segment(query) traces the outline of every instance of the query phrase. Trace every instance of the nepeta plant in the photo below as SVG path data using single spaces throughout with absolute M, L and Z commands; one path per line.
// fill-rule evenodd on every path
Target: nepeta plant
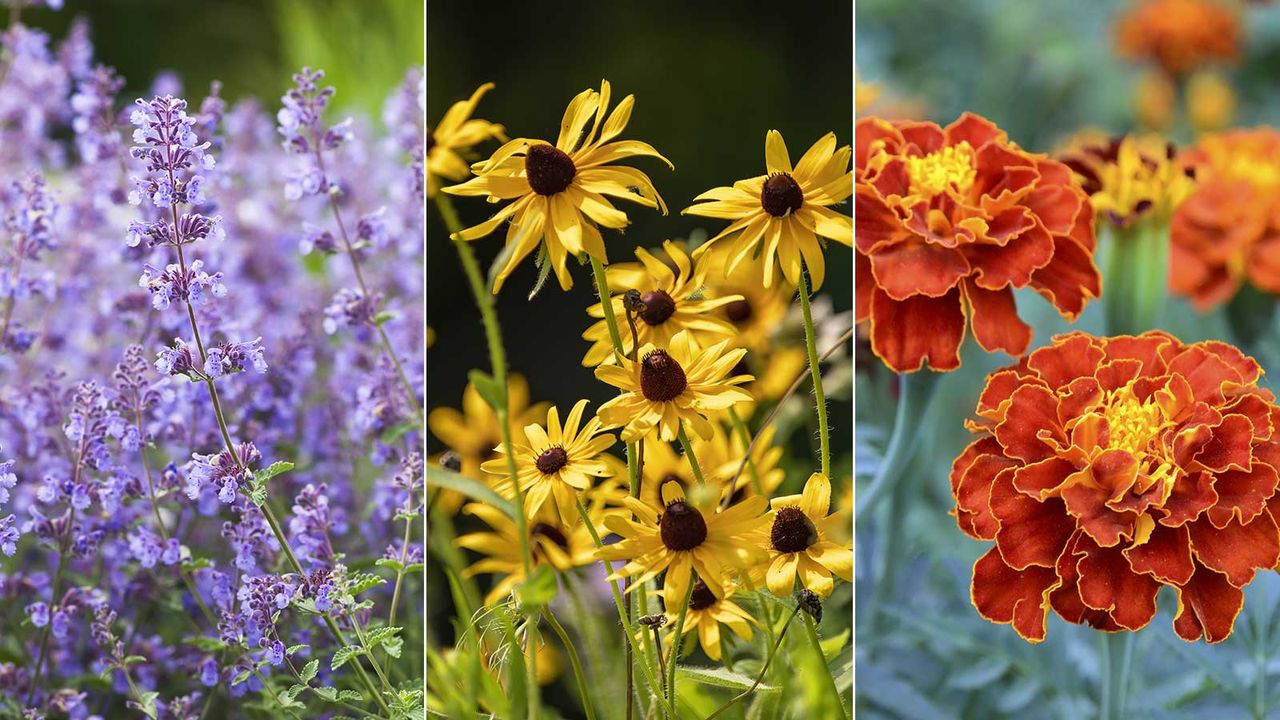
M 149 95 L 129 103 L 116 71 L 95 62 L 87 26 L 78 23 L 61 44 L 23 25 L 16 12 L 0 56 L 0 266 L 0 717 L 421 717 L 421 382 L 424 340 L 421 315 L 422 178 L 421 70 L 414 67 L 386 104 L 383 129 L 358 116 L 328 123 L 334 89 L 320 86 L 323 73 L 304 69 L 276 109 L 251 99 L 228 103 L 216 83 L 199 103 L 187 100 L 177 79 L 162 75 Z

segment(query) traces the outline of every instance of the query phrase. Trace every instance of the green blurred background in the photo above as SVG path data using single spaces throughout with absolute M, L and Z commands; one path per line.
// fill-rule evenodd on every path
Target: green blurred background
M 608 78 L 616 102 L 629 93 L 636 95 L 636 107 L 623 137 L 648 141 L 676 165 L 674 173 L 656 159 L 627 162 L 648 173 L 671 210 L 669 217 L 626 201 L 618 204 L 633 220 L 625 235 L 604 231 L 611 262 L 634 261 L 634 246 L 659 246 L 664 239 L 685 237 L 697 227 L 717 232 L 725 222 L 678 215 L 700 192 L 764 172 L 764 137 L 771 127 L 782 131 L 794 161 L 825 132 L 834 131 L 842 144 L 852 143 L 852 3 L 841 0 L 780 5 L 775 2 L 697 3 L 657 0 L 643 3 L 601 3 L 433 2 L 428 13 L 428 124 L 436 122 L 453 102 L 468 97 L 478 85 L 491 80 L 498 86 L 482 100 L 477 116 L 506 125 L 510 136 L 554 138 L 567 102 L 578 92 Z M 580 363 L 588 345 L 579 336 L 589 324 L 585 310 L 594 300 L 589 268 L 570 263 L 575 285 L 567 294 L 552 279 L 532 303 L 525 298 L 537 278 L 531 257 L 509 278 L 497 302 L 511 368 L 529 377 L 533 399 L 552 401 L 564 408 L 583 396 L 599 404 L 613 392 Z M 428 364 L 428 407 L 459 404 L 469 369 L 489 366 L 479 318 L 454 251 L 435 212 L 428 224 L 428 323 L 437 333 Z M 832 243 L 823 293 L 832 296 L 837 310 L 850 308 L 852 300 L 851 250 Z M 464 223 L 478 224 L 494 210 L 481 199 L 459 198 L 453 201 Z M 474 244 L 486 271 L 504 241 L 501 231 Z M 848 422 L 837 422 L 837 450 L 848 449 Z M 849 405 L 833 406 L 833 418 L 849 417 Z M 492 142 L 480 149 L 486 154 L 497 148 Z
M 216 2 L 176 3 L 169 0 L 67 0 L 62 11 L 24 8 L 22 17 L 27 24 L 47 31 L 57 43 L 77 16 L 88 18 L 97 61 L 115 67 L 128 83 L 121 97 L 127 100 L 144 94 L 159 71 L 174 70 L 197 102 L 214 79 L 223 81 L 223 96 L 232 101 L 254 95 L 270 108 L 291 84 L 290 75 L 304 65 L 324 68 L 328 82 L 338 88 L 335 106 L 377 117 L 388 94 L 403 78 L 408 66 L 423 63 L 424 0 L 220 0 Z

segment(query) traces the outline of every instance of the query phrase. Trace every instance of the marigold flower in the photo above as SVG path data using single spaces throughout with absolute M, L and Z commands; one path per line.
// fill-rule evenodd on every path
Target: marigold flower
M 635 515 L 635 521 L 624 515 L 612 515 L 605 518 L 605 526 L 624 540 L 599 548 L 596 556 L 605 560 L 628 560 L 626 564 L 611 575 L 609 581 L 634 576 L 627 589 L 628 593 L 665 570 L 663 596 L 679 603 L 687 595 L 694 571 L 716 597 L 724 597 L 731 569 L 748 567 L 763 556 L 763 549 L 747 540 L 765 519 L 760 515 L 767 505 L 763 498 L 753 497 L 722 510 L 712 507 L 699 507 L 688 501 L 679 486 L 666 485 L 663 505 L 654 506 L 629 497 L 624 500 L 625 508 Z
M 1196 131 L 1201 133 L 1218 131 L 1231 125 L 1235 116 L 1237 103 L 1236 93 L 1230 83 L 1219 73 L 1211 71 L 1200 71 L 1193 74 L 1188 80 L 1186 90 L 1186 102 L 1188 118 Z
M 684 642 L 691 643 L 695 636 L 706 654 L 712 661 L 719 661 L 722 657 L 720 624 L 724 625 L 745 641 L 750 641 L 753 636 L 751 625 L 756 623 L 753 617 L 745 610 L 730 599 L 734 593 L 734 588 L 726 588 L 724 597 L 717 597 L 703 581 L 697 580 L 694 585 L 686 613 Z M 665 615 L 668 621 L 667 643 L 673 642 L 674 629 L 684 597 L 664 593 Z
M 813 473 L 806 482 L 802 494 L 772 498 L 770 512 L 766 515 L 768 526 L 757 539 L 767 548 L 768 556 L 763 567 L 767 568 L 766 583 L 771 593 L 780 597 L 791 595 L 798 576 L 803 587 L 825 598 L 830 595 L 834 587 L 833 575 L 851 583 L 853 556 L 851 544 L 836 543 L 829 539 L 846 520 L 837 515 L 830 515 L 831 486 L 828 478 L 820 473 Z
M 622 293 L 626 290 L 639 291 L 643 308 L 636 319 L 636 335 L 641 344 L 652 344 L 660 348 L 669 347 L 673 335 L 682 330 L 689 330 L 695 339 L 719 340 L 734 334 L 734 326 L 717 316 L 716 311 L 743 299 L 735 294 L 710 299 L 703 296 L 708 266 L 706 260 L 692 260 L 684 250 L 669 240 L 663 246 L 667 260 L 660 259 L 644 248 L 636 247 L 635 254 L 640 263 L 622 263 L 610 265 L 606 271 L 610 287 L 619 293 L 612 297 L 612 312 L 619 321 L 624 353 L 629 355 L 634 346 L 632 334 L 623 319 L 626 315 Z M 600 319 L 581 335 L 592 344 L 583 361 L 584 366 L 593 367 L 614 358 L 615 352 L 601 302 L 588 307 L 589 316 Z
M 1240 52 L 1240 31 L 1238 14 L 1229 4 L 1215 0 L 1139 0 L 1117 19 L 1115 27 L 1117 51 L 1123 57 L 1135 60 L 1149 60 L 1156 63 L 1170 75 L 1179 76 L 1213 61 L 1228 61 L 1236 59 Z
M 1140 76 L 1134 89 L 1133 100 L 1133 110 L 1140 125 L 1153 130 L 1164 131 L 1172 125 L 1177 103 L 1177 89 L 1174 82 L 1163 72 L 1151 69 Z
M 1233 297 L 1245 280 L 1268 293 L 1280 293 L 1280 131 L 1267 127 L 1204 136 L 1186 155 L 1195 170 L 1199 187 L 1175 213 L 1171 227 L 1170 287 L 1173 292 L 1187 296 L 1198 310 L 1206 311 Z
M 767 174 L 736 182 L 732 187 L 718 187 L 701 194 L 681 213 L 730 220 L 731 224 L 696 250 L 693 255 L 697 258 L 724 239 L 734 238 L 725 273 L 732 273 L 741 262 L 755 254 L 762 254 L 764 287 L 771 287 L 774 281 L 774 260 L 790 285 L 799 285 L 802 262 L 808 268 L 814 289 L 821 287 L 826 272 L 821 237 L 852 246 L 852 223 L 850 218 L 829 207 L 846 201 L 853 191 L 849 170 L 850 146 L 838 147 L 835 133 L 829 133 L 816 141 L 793 168 L 782 134 L 772 129 L 766 135 L 765 156 Z
M 494 281 L 494 294 L 519 263 L 541 244 L 563 290 L 573 287 L 566 263 L 567 256 L 585 253 L 607 263 L 606 251 L 598 225 L 615 229 L 625 228 L 629 222 L 625 213 L 615 208 L 607 197 L 623 199 L 667 212 L 665 205 L 647 175 L 631 167 L 610 164 L 631 157 L 657 157 L 674 170 L 674 166 L 651 145 L 634 139 L 611 142 L 625 129 L 632 112 L 634 96 L 626 96 L 609 114 L 610 84 L 602 80 L 600 92 L 587 89 L 575 96 L 566 109 L 555 145 L 542 140 L 518 138 L 505 143 L 489 159 L 471 166 L 476 177 L 463 184 L 444 188 L 445 193 L 467 196 L 486 196 L 489 202 L 513 201 L 483 223 L 456 233 L 456 239 L 471 240 L 487 236 L 509 220 L 506 238 L 508 257 Z
M 434 129 L 428 128 L 426 169 L 428 198 L 433 197 L 440 188 L 441 179 L 453 182 L 461 182 L 469 176 L 468 160 L 473 147 L 487 140 L 507 141 L 503 125 L 472 117 L 482 97 L 495 87 L 493 83 L 485 83 L 475 90 L 468 100 L 455 102 L 446 112 Z
M 1050 608 L 1068 621 L 1108 631 L 1138 630 L 1153 620 L 1160 586 L 1173 586 L 1179 597 L 1174 629 L 1184 640 L 1225 640 L 1243 603 L 1242 587 L 1280 559 L 1280 533 L 1276 521 L 1280 458 L 1280 413 L 1270 392 L 1257 386 L 1261 367 L 1234 347 L 1220 342 L 1184 343 L 1155 330 L 1139 336 L 1100 338 L 1078 333 L 1060 336 L 1019 363 L 989 375 L 970 428 L 978 436 L 953 463 L 950 479 L 958 525 L 967 535 L 996 543 L 973 567 L 972 601 L 984 619 L 1011 625 L 1027 641 L 1042 641 Z
M 482 397 L 473 384 L 468 383 L 463 394 L 460 410 L 448 406 L 432 409 L 427 418 L 428 428 L 448 449 L 456 453 L 461 460 L 460 474 L 476 480 L 485 480 L 486 476 L 481 469 L 481 464 L 498 456 L 494 449 L 502 443 L 501 427 L 496 413 Z M 525 426 L 546 417 L 549 404 L 544 402 L 529 405 L 529 387 L 523 376 L 513 373 L 508 380 L 509 429 L 513 438 L 520 437 Z M 451 490 L 437 490 L 440 496 L 435 505 L 451 516 L 462 505 L 463 495 Z M 439 461 L 439 455 L 432 460 Z
M 1143 218 L 1167 219 L 1195 188 L 1194 172 L 1179 159 L 1175 146 L 1156 136 L 1138 136 L 1126 135 L 1095 143 L 1084 143 L 1061 154 L 1060 159 L 1075 172 L 1098 217 L 1120 227 L 1127 227 Z
M 494 605 L 510 594 L 513 588 L 525 579 L 520 538 L 515 522 L 498 508 L 482 503 L 468 503 L 462 511 L 485 522 L 491 530 L 460 535 L 456 540 L 456 545 L 486 556 L 464 569 L 464 578 L 483 574 L 500 576 L 484 599 L 485 605 Z M 561 520 L 549 507 L 530 516 L 527 531 L 533 568 L 548 564 L 559 572 L 593 563 L 596 547 L 589 529 L 576 512 L 570 521 Z M 609 513 L 601 502 L 593 502 L 587 510 L 598 533 L 604 533 L 603 520 Z
M 1095 242 L 1092 207 L 1065 164 L 1023 151 L 989 120 L 967 113 L 945 128 L 926 122 L 889 123 L 872 117 L 857 123 L 856 175 L 857 251 L 855 255 L 856 321 L 870 320 L 872 351 L 896 372 L 912 372 L 924 366 L 943 371 L 957 368 L 968 315 L 975 338 L 984 349 L 1022 355 L 1031 340 L 1031 328 L 1017 317 L 1013 289 L 1030 286 L 1050 301 L 1061 315 L 1074 320 L 1089 299 L 1099 297 L 1101 281 L 1093 260 Z
M 513 442 L 516 461 L 516 479 L 524 496 L 525 514 L 534 516 L 549 498 L 553 500 L 562 520 L 567 523 L 577 515 L 578 494 L 591 488 L 592 478 L 612 475 L 610 465 L 599 456 L 617 441 L 612 434 L 600 433 L 601 421 L 596 416 L 583 423 L 583 414 L 588 400 L 579 400 L 572 408 L 562 425 L 556 406 L 548 411 L 545 428 L 537 423 L 526 425 L 522 434 L 526 442 Z M 514 497 L 515 490 L 508 475 L 508 462 L 500 457 L 482 464 L 481 469 L 495 478 L 494 487 L 506 497 Z M 500 456 L 505 454 L 505 447 L 500 445 L 494 449 Z
M 599 365 L 595 371 L 597 379 L 621 389 L 622 393 L 599 408 L 598 415 L 606 428 L 623 427 L 621 438 L 625 443 L 644 437 L 657 427 L 660 440 L 676 441 L 682 423 L 687 423 L 700 438 L 710 439 L 713 429 L 706 417 L 709 412 L 726 410 L 738 403 L 752 401 L 751 395 L 737 386 L 752 380 L 750 375 L 729 375 L 747 352 L 742 349 L 728 349 L 728 339 L 701 351 L 697 349 L 688 331 L 681 331 L 674 336 L 668 349 L 659 349 L 648 343 L 640 348 L 638 363 L 623 357 L 621 365 Z

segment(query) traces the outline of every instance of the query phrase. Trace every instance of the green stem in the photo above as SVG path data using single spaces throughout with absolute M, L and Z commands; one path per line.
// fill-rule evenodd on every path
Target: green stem
M 844 707 L 843 701 L 840 691 L 836 686 L 820 644 L 816 629 L 815 619 L 805 612 L 804 619 L 804 624 L 806 631 L 806 635 L 809 639 L 811 647 L 822 670 L 820 677 L 825 680 L 825 684 L 833 696 L 840 713 L 839 717 L 843 719 L 848 717 Z
M 1100 639 L 1099 653 L 1101 681 L 1100 720 L 1122 720 L 1127 717 L 1125 709 L 1135 638 L 1135 634 L 1131 632 L 1120 632 L 1116 633 L 1103 633 Z
M 677 616 L 677 620 L 673 635 L 669 660 L 667 664 L 667 690 L 670 706 L 675 713 L 677 705 L 676 673 L 680 654 L 682 650 L 684 627 L 695 581 L 692 573 L 687 582 L 686 593 Z
M 580 660 L 575 646 L 571 641 L 566 631 L 555 617 L 550 608 L 544 608 L 543 614 L 561 641 L 568 655 L 585 711 L 588 720 L 595 720 L 595 714 Z
M 706 485 L 700 465 L 697 460 L 696 455 L 682 423 L 678 432 L 678 438 L 691 467 L 696 480 L 700 486 Z
M 612 343 L 615 349 L 615 354 L 620 365 L 625 352 L 616 316 L 613 310 L 612 300 L 605 270 L 601 261 L 593 256 L 589 256 L 597 291 L 601 301 L 603 313 Z
M 806 269 L 802 267 L 799 277 L 799 285 L 798 292 L 803 316 L 807 356 L 811 374 L 819 428 L 821 471 L 825 476 L 830 477 L 830 439 L 827 409 L 821 375 L 820 363 L 816 347 L 815 332 L 810 304 L 808 279 Z
M 706 718 L 712 720 L 755 691 L 765 676 L 792 622 L 801 608 L 798 603 L 788 618 L 777 638 L 771 641 L 769 653 L 752 685 L 728 701 Z
M 751 454 L 751 450 L 753 446 L 753 439 L 749 430 L 737 412 L 732 406 L 729 410 L 730 418 L 735 429 L 738 433 L 743 444 L 746 462 L 749 468 L 751 481 L 753 489 L 759 497 L 765 497 L 758 470 Z M 727 491 L 727 497 L 732 498 L 735 489 L 731 486 Z
M 515 516 L 526 580 L 532 577 L 533 565 L 529 543 L 523 491 L 519 484 L 509 421 L 509 386 L 507 376 L 507 363 L 493 295 L 487 292 L 477 261 L 469 243 L 463 240 L 453 240 L 481 316 L 489 350 L 493 378 L 499 390 L 501 407 L 494 408 L 498 418 L 509 478 L 514 492 L 517 506 Z M 540 701 L 536 673 L 537 622 L 528 622 L 527 641 L 531 650 L 528 664 L 528 714 L 531 720 L 537 720 Z M 439 192 L 435 199 L 447 229 L 453 235 L 461 231 L 462 225 L 447 196 Z

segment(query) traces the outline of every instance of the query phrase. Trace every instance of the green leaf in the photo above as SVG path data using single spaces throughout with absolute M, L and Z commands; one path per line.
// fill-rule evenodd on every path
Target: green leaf
M 527 300 L 532 301 L 539 292 L 543 289 L 552 269 L 551 264 L 548 260 L 546 248 L 545 244 L 540 244 L 535 263 L 539 273 L 535 283 L 528 295 Z
M 819 642 L 825 659 L 827 662 L 844 653 L 841 652 L 850 634 L 850 628 L 845 628 L 842 632 Z
M 376 314 L 372 319 L 373 324 L 376 326 L 380 326 L 397 317 L 398 315 L 392 311 L 383 311 Z
M 439 468 L 429 466 L 426 470 L 426 478 L 427 486 L 454 490 L 472 499 L 495 507 L 510 517 L 515 518 L 515 508 L 511 502 L 503 498 L 486 485 L 468 477 Z
M 338 699 L 345 702 L 364 702 L 365 698 L 362 694 L 354 690 L 344 689 L 339 692 Z
M 555 598 L 558 588 L 556 575 L 550 564 L 543 564 L 534 571 L 531 577 L 516 586 L 515 593 L 523 612 L 529 615 L 533 615 L 545 607 Z
M 385 642 L 390 639 L 394 640 L 402 628 L 399 627 L 383 627 L 371 630 L 366 634 L 364 646 L 371 651 Z
M 354 575 L 351 579 L 351 584 L 348 592 L 354 596 L 371 588 L 387 583 L 386 579 L 378 575 L 363 572 Z
M 299 644 L 288 647 L 286 651 L 286 655 L 292 656 L 304 649 L 308 649 L 310 646 L 306 644 Z
M 335 670 L 344 665 L 353 658 L 365 654 L 364 648 L 357 646 L 347 646 L 337 650 L 333 656 L 331 662 L 331 670 Z
M 719 667 L 709 667 L 682 665 L 677 667 L 677 673 L 678 677 L 689 679 L 702 684 L 733 689 L 740 691 L 750 688 L 754 682 L 755 678 Z M 755 692 L 767 692 L 776 691 L 777 687 L 762 683 L 755 688 Z
M 267 501 L 267 483 L 274 477 L 292 469 L 295 464 L 285 461 L 278 461 L 266 468 L 256 471 L 250 485 L 249 497 L 257 507 L 263 507 Z
M 513 253 L 515 248 L 521 243 L 524 236 L 527 233 L 530 223 L 525 223 L 512 241 L 505 244 L 496 256 L 487 273 L 486 287 L 492 294 L 492 290 L 496 283 L 497 277 L 510 258 Z M 491 301 L 491 298 L 486 298 L 486 301 Z
M 338 695 L 338 692 L 334 687 L 323 687 L 315 688 L 314 690 L 318 696 L 325 700 L 332 702 L 336 700 Z
M 482 398 L 496 411 L 504 410 L 505 402 L 503 390 L 492 376 L 478 369 L 473 369 L 468 374 L 468 378 Z
M 304 683 L 308 683 L 315 678 L 318 672 L 319 660 L 317 659 L 311 659 L 304 667 L 300 677 Z
M 387 446 L 393 444 L 407 433 L 420 427 L 417 422 L 402 422 L 394 425 L 386 429 L 380 437 L 380 441 Z
M 976 662 L 960 669 L 948 678 L 947 685 L 960 690 L 972 690 L 987 686 L 1004 675 L 1009 668 L 1011 663 L 1006 657 L 994 656 Z

